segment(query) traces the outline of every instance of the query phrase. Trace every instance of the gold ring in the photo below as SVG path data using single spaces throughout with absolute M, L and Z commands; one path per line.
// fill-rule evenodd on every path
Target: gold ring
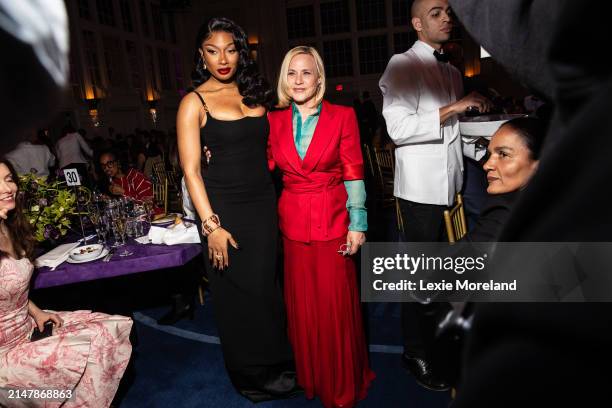
M 221 254 L 217 254 L 216 253 L 215 258 L 220 260 L 223 259 L 223 255 Z

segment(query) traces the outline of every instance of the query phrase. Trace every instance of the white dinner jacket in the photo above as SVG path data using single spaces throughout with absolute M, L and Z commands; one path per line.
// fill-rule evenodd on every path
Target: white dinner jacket
M 440 122 L 439 108 L 450 104 L 463 97 L 462 74 L 449 63 L 438 62 L 434 56 L 434 48 L 421 41 L 417 41 L 406 53 L 393 55 L 379 83 L 383 96 L 383 113 L 389 135 L 396 145 L 395 158 L 394 196 L 418 203 L 451 206 L 454 201 L 456 193 L 461 190 L 463 181 L 463 153 L 477 160 L 484 155 L 484 150 L 476 152 L 474 144 L 463 144 L 459 132 L 459 123 L 456 115 L 450 118 L 441 127 Z

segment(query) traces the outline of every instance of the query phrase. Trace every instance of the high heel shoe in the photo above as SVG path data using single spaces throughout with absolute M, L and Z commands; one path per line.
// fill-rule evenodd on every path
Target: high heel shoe
M 172 325 L 184 318 L 187 317 L 191 320 L 195 319 L 194 318 L 195 307 L 193 299 L 189 302 L 185 302 L 182 296 L 177 296 L 179 297 L 174 297 L 175 302 L 171 310 L 166 314 L 156 321 L 160 325 Z

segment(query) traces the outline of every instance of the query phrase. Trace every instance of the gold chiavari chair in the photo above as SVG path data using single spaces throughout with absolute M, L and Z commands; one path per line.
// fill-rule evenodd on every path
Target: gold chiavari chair
M 164 180 L 168 178 L 168 176 L 166 170 L 165 163 L 162 161 L 158 161 L 153 164 L 153 173 L 157 179 L 157 180 L 160 184 Z
M 449 243 L 453 243 L 464 237 L 467 232 L 467 226 L 463 202 L 461 194 L 457 194 L 455 205 L 449 210 L 444 210 L 444 219 Z
M 165 178 L 157 182 L 153 183 L 152 187 L 153 189 L 153 193 L 154 203 L 158 206 L 163 208 L 166 215 L 168 211 L 168 180 L 169 179 Z
M 169 186 L 175 186 L 177 187 L 180 183 L 177 170 L 173 168 L 166 172 L 167 177 L 169 182 Z
M 377 175 L 374 168 L 374 163 L 372 158 L 372 154 L 370 146 L 367 144 L 363 144 L 363 150 L 366 161 L 366 165 L 369 171 L 372 178 L 376 178 L 378 176 Z
M 394 206 L 396 214 L 396 218 L 398 230 L 403 232 L 403 219 L 399 203 L 393 194 L 394 184 L 394 151 L 390 148 L 385 148 L 373 147 L 376 165 L 378 185 L 379 187 L 379 199 L 383 207 Z

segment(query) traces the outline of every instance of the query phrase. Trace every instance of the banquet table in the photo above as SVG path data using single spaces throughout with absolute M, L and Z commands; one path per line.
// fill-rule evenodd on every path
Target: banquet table
M 53 270 L 47 267 L 36 268 L 34 277 L 33 288 L 38 289 L 65 285 L 114 277 L 181 266 L 186 264 L 201 253 L 201 244 L 192 244 L 162 245 L 148 244 L 144 245 L 131 241 L 124 246 L 117 248 L 115 253 L 108 263 L 100 259 L 85 263 L 73 264 L 64 262 Z M 123 258 L 119 254 L 125 249 L 134 253 Z

